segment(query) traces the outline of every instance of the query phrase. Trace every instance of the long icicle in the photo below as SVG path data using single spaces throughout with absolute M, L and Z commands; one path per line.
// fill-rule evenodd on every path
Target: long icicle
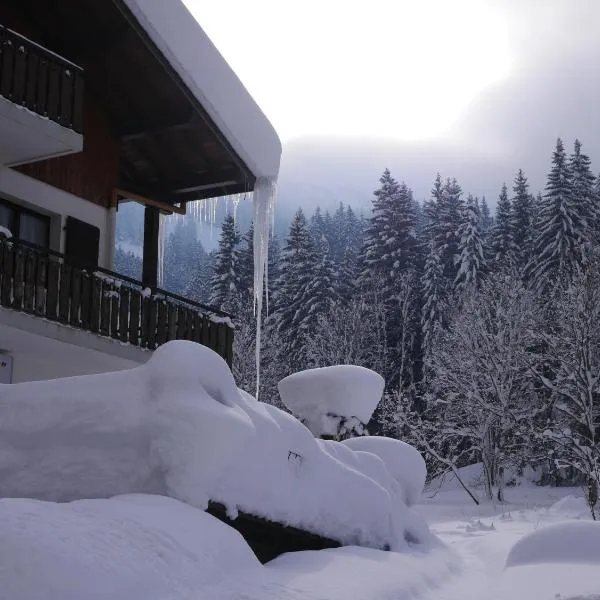
M 276 195 L 276 180 L 272 178 L 258 178 L 255 183 L 253 195 L 254 229 L 253 249 L 254 261 L 254 308 L 256 320 L 256 341 L 255 352 L 256 374 L 256 398 L 259 399 L 260 379 L 260 359 L 261 343 L 263 296 L 265 290 L 264 286 L 268 276 L 268 262 L 269 234 L 274 214 Z

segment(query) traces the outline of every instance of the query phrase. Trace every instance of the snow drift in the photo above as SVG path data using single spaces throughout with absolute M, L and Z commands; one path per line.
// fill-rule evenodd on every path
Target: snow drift
M 374 436 L 365 436 L 345 440 L 341 443 L 356 451 L 361 451 L 373 454 L 380 458 L 393 478 L 403 491 L 403 501 L 410 506 L 416 504 L 419 500 L 423 491 L 427 474 L 425 461 L 419 452 L 413 447 L 402 441 L 389 438 Z
M 0 500 L 0 600 L 79 600 L 84 599 L 145 600 L 191 597 L 193 593 L 223 579 L 229 571 L 260 567 L 259 563 L 239 533 L 208 514 L 175 500 L 159 496 L 120 496 L 109 500 L 86 500 L 60 504 L 33 500 L 7 499 Z
M 510 567 L 544 563 L 565 563 L 596 564 L 600 569 L 600 523 L 585 521 L 570 521 L 572 522 L 559 523 L 539 529 L 523 537 L 511 549 L 506 560 L 506 566 Z
M 418 486 L 401 479 L 402 469 L 413 469 L 396 449 L 388 453 L 363 445 L 357 453 L 350 445 L 317 441 L 297 419 L 238 390 L 225 361 L 210 349 L 191 342 L 177 341 L 161 346 L 147 363 L 130 371 L 0 386 L 0 496 L 63 501 L 138 493 L 162 494 L 205 510 L 209 500 L 223 503 L 232 517 L 239 510 L 335 539 L 343 543 L 400 550 L 410 545 L 428 546 L 435 541 L 422 518 L 404 504 Z M 407 481 L 418 479 L 412 471 Z

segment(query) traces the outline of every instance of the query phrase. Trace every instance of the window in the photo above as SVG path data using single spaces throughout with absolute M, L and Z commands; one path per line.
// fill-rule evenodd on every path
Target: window
M 14 239 L 23 241 L 43 247 L 49 247 L 50 225 L 50 218 L 30 210 L 0 199 L 0 225 L 10 231 Z

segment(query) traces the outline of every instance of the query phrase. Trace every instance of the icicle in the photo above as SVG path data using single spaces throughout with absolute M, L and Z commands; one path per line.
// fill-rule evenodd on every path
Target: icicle
M 237 210 L 240 203 L 242 197 L 241 194 L 237 194 L 233 196 L 232 197 L 233 215 L 234 221 L 237 225 Z
M 262 316 L 264 285 L 268 278 L 268 261 L 269 233 L 274 221 L 274 214 L 276 195 L 276 179 L 263 177 L 256 180 L 253 193 L 254 231 L 253 247 L 254 261 L 254 308 L 256 320 L 256 345 L 255 350 L 256 372 L 256 396 L 258 400 L 260 385 L 260 360 Z
M 158 250 L 158 266 L 157 281 L 159 289 L 164 287 L 164 262 L 167 231 L 165 216 L 162 212 L 159 216 Z

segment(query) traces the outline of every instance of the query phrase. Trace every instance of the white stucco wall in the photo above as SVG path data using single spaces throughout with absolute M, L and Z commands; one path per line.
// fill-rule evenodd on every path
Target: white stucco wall
M 150 352 L 90 333 L 45 320 L 38 317 L 0 308 L 0 356 L 10 356 L 12 360 L 12 383 L 41 380 L 122 370 L 134 367 L 147 361 L 151 354 Z
M 52 249 L 64 252 L 65 239 L 64 228 L 67 216 L 71 216 L 95 226 L 100 229 L 99 265 L 106 268 L 111 268 L 114 254 L 115 232 L 114 209 L 107 209 L 54 187 L 22 174 L 9 168 L 0 166 L 0 195 L 13 202 L 51 217 L 51 228 L 50 237 Z

